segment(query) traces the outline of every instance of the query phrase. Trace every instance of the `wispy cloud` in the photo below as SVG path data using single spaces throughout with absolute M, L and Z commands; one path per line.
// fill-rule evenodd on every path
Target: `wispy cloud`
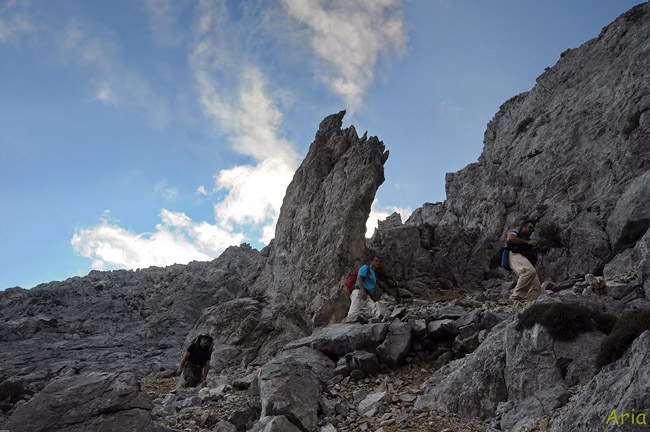
M 362 105 L 362 98 L 373 79 L 375 67 L 381 54 L 387 55 L 392 52 L 402 53 L 406 46 L 405 24 L 399 10 L 401 0 L 281 0 L 289 15 L 310 29 L 311 39 L 311 46 L 317 56 L 331 66 L 330 71 L 321 76 L 334 93 L 342 97 L 347 103 L 349 110 L 354 111 Z
M 146 112 L 155 124 L 164 124 L 167 119 L 166 103 L 152 89 L 148 80 L 136 70 L 125 65 L 120 59 L 120 49 L 117 43 L 105 37 L 98 36 L 91 27 L 77 21 L 73 20 L 68 22 L 59 37 L 58 45 L 65 61 L 70 61 L 86 68 L 90 73 L 89 79 L 94 90 L 94 99 L 103 103 L 133 112 Z
M 223 170 L 216 176 L 215 189 L 220 190 L 227 190 L 228 194 L 223 200 L 215 205 L 215 217 L 219 225 L 225 229 L 231 229 L 236 224 L 261 224 L 265 235 L 259 240 L 266 244 L 271 240 L 284 195 L 297 167 L 299 157 L 291 144 L 278 136 L 281 114 L 264 92 L 262 78 L 258 72 L 249 70 L 243 74 L 243 81 L 237 101 L 234 105 L 222 102 L 202 73 L 197 74 L 200 78 L 202 99 L 206 114 L 230 133 L 233 146 L 237 151 L 254 159 L 258 164 L 242 165 Z
M 451 122 L 455 123 L 459 122 L 465 112 L 465 110 L 460 106 L 454 103 L 447 100 L 443 100 L 438 103 L 435 110 L 435 114 L 438 118 L 440 122 L 448 123 Z
M 180 191 L 176 188 L 172 187 L 168 187 L 167 182 L 164 180 L 154 185 L 154 191 L 160 195 L 167 200 L 174 200 L 180 196 Z
M 9 1 L 0 4 L 0 44 L 7 43 L 16 43 L 23 35 L 35 33 L 37 29 L 27 14 L 25 9 L 25 5 L 18 2 Z
M 181 32 L 178 23 L 178 17 L 183 14 L 178 10 L 187 3 L 170 0 L 144 0 L 144 6 L 148 14 L 150 22 L 150 27 L 155 40 L 162 45 L 173 46 L 180 45 L 183 39 L 182 36 L 185 32 Z

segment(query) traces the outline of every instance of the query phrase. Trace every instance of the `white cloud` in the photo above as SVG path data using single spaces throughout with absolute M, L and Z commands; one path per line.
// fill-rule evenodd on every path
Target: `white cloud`
M 241 243 L 247 239 L 243 231 L 248 228 L 261 234 L 260 242 L 267 243 L 272 239 L 283 198 L 300 158 L 292 144 L 281 136 L 282 114 L 266 91 L 267 83 L 258 68 L 248 65 L 236 56 L 237 42 L 232 40 L 224 2 L 201 1 L 199 5 L 198 21 L 195 27 L 195 42 L 188 59 L 198 93 L 200 105 L 207 119 L 214 125 L 217 132 L 227 136 L 235 150 L 251 158 L 253 163 L 234 166 L 218 172 L 211 190 L 202 185 L 197 187 L 197 193 L 204 196 L 214 195 L 219 191 L 227 191 L 226 197 L 214 205 L 215 223 L 195 222 L 183 213 L 162 210 L 160 216 L 162 220 L 154 233 L 137 234 L 121 228 L 116 221 L 103 220 L 98 226 L 77 229 L 72 241 L 75 252 L 93 260 L 93 268 L 133 268 L 211 259 L 219 255 L 227 246 Z M 81 61 L 94 65 L 100 70 L 110 67 L 110 50 L 102 49 L 102 45 L 83 40 L 74 27 L 70 29 L 70 45 Z M 119 96 L 111 85 L 104 85 L 100 94 L 105 101 L 119 103 Z M 162 182 L 154 188 L 160 193 L 177 193 Z M 165 3 L 157 1 L 150 3 L 163 7 Z M 223 82 L 234 76 L 228 86 Z
M 215 216 L 220 226 L 225 229 L 231 229 L 234 224 L 249 224 L 262 226 L 263 234 L 259 241 L 267 243 L 273 238 L 275 226 L 286 190 L 294 174 L 295 167 L 280 159 L 267 159 L 255 166 L 237 166 L 231 169 L 221 171 L 217 177 L 216 182 L 217 187 L 229 190 L 227 197 L 215 205 Z
M 120 268 L 145 268 L 151 266 L 165 266 L 177 263 L 186 263 L 193 260 L 204 261 L 209 260 L 217 256 L 230 245 L 240 243 L 243 239 L 243 235 L 226 232 L 216 226 L 204 222 L 196 223 L 183 213 L 162 210 L 160 214 L 161 223 L 157 225 L 155 233 L 145 233 L 137 234 L 120 227 L 116 222 L 105 219 L 98 225 L 88 228 L 77 228 L 71 241 L 75 253 L 92 260 L 92 269 L 104 270 Z
M 252 67 L 244 68 L 240 74 L 241 81 L 237 96 L 229 103 L 218 93 L 216 80 L 212 78 L 207 70 L 198 65 L 195 69 L 195 74 L 201 95 L 201 100 L 204 111 L 210 118 L 218 123 L 221 130 L 226 131 L 230 136 L 235 150 L 241 153 L 252 157 L 257 161 L 263 161 L 267 159 L 280 159 L 292 163 L 297 161 L 298 155 L 291 143 L 284 139 L 278 137 L 282 116 L 280 112 L 264 91 L 265 81 L 260 71 Z
M 372 204 L 370 214 L 366 224 L 366 237 L 371 238 L 378 225 L 378 221 L 382 221 L 395 212 L 400 214 L 402 222 L 405 222 L 412 213 L 412 209 L 393 206 L 380 206 L 379 202 L 376 198 Z
M 364 94 L 374 77 L 374 69 L 381 53 L 386 55 L 392 50 L 400 54 L 405 48 L 406 40 L 404 20 L 398 10 L 401 0 L 281 0 L 290 16 L 311 29 L 311 47 L 318 56 L 332 67 L 334 70 L 322 77 L 328 84 L 332 91 L 343 98 L 352 112 L 359 108 Z
M 279 135 L 283 115 L 265 91 L 266 82 L 258 68 L 239 63 L 233 58 L 227 37 L 228 33 L 224 15 L 224 7 L 222 3 L 201 2 L 201 20 L 197 30 L 195 47 L 190 57 L 190 63 L 197 84 L 204 113 L 220 130 L 228 135 L 235 150 L 252 158 L 257 163 L 237 166 L 222 171 L 216 175 L 215 189 L 226 189 L 229 193 L 223 200 L 215 205 L 215 218 L 221 229 L 232 230 L 236 225 L 249 224 L 261 227 L 263 234 L 259 240 L 266 243 L 272 238 L 275 225 L 286 189 L 298 164 L 299 156 L 291 143 Z M 220 86 L 217 77 L 221 77 L 224 68 L 236 68 L 239 81 L 234 94 L 228 92 L 225 86 Z
M 262 78 L 258 71 L 248 70 L 243 73 L 243 81 L 237 102 L 235 106 L 222 102 L 202 74 L 202 99 L 205 113 L 229 131 L 234 149 L 257 160 L 258 164 L 237 166 L 221 171 L 216 177 L 215 188 L 229 190 L 225 199 L 215 205 L 215 218 L 223 229 L 232 229 L 233 224 L 261 224 L 264 234 L 260 241 L 267 243 L 271 240 L 284 195 L 298 164 L 299 156 L 291 144 L 286 140 L 278 137 L 278 129 L 282 118 L 280 113 L 272 102 L 264 93 Z
M 460 122 L 462 118 L 466 111 L 460 106 L 454 103 L 447 100 L 443 100 L 438 103 L 436 107 L 435 114 L 439 122 L 449 123 L 451 122 L 456 123 Z

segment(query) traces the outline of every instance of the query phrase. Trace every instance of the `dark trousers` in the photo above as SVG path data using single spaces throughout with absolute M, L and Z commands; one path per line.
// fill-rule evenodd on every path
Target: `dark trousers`
M 187 361 L 183 369 L 183 387 L 195 387 L 201 383 L 203 376 L 203 367 L 194 364 Z

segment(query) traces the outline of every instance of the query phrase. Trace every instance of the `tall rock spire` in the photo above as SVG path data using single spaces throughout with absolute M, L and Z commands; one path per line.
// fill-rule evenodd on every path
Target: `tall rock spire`
M 341 283 L 353 267 L 364 260 L 365 246 L 365 226 L 376 191 L 384 180 L 384 164 L 389 156 L 384 144 L 375 137 L 358 137 L 355 127 L 341 128 L 345 110 L 325 118 L 321 123 L 308 153 L 287 189 L 276 228 L 275 236 L 267 262 L 250 290 L 253 296 L 266 298 L 273 310 L 286 313 L 303 326 L 321 326 L 341 319 L 346 311 L 347 294 Z

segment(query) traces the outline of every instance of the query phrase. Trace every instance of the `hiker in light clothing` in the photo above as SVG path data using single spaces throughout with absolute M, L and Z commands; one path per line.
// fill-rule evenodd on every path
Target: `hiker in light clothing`
M 533 220 L 525 220 L 519 229 L 510 230 L 507 234 L 506 244 L 506 248 L 509 252 L 509 265 L 512 270 L 519 275 L 519 279 L 510 299 L 523 301 L 524 300 L 533 301 L 541 295 L 541 284 L 534 266 L 537 260 L 537 252 L 535 248 L 537 241 L 529 239 L 535 229 L 536 222 Z
M 354 321 L 358 315 L 360 310 L 367 307 L 371 309 L 373 316 L 376 314 L 376 306 L 371 297 L 374 291 L 376 284 L 376 271 L 379 267 L 380 263 L 380 258 L 376 255 L 371 257 L 369 264 L 363 266 L 359 269 L 354 289 L 350 295 L 351 302 L 348 314 L 345 321 L 350 322 Z

